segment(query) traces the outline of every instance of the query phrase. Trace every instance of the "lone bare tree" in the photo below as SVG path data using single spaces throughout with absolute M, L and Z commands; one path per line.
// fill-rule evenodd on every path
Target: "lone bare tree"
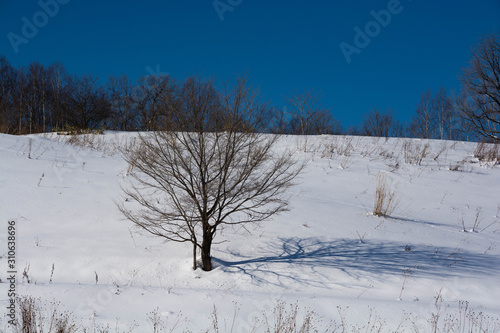
M 463 89 L 461 98 L 457 99 L 456 107 L 464 119 L 469 122 L 479 135 L 498 141 L 500 138 L 500 37 L 497 35 L 489 35 L 482 40 L 472 52 L 472 57 L 470 61 L 470 66 L 464 70 L 461 79 Z
M 117 204 L 122 213 L 138 227 L 154 235 L 176 242 L 191 242 L 193 246 L 193 269 L 197 268 L 197 249 L 201 250 L 201 268 L 207 271 L 212 270 L 211 249 L 216 233 L 226 226 L 260 222 L 288 209 L 286 193 L 303 167 L 288 151 L 280 153 L 274 148 L 279 136 L 261 134 L 254 132 L 262 123 L 261 116 L 267 108 L 247 86 L 245 79 L 241 79 L 233 86 L 226 86 L 218 93 L 211 82 L 204 82 L 190 78 L 178 90 L 168 106 L 172 116 L 169 131 L 156 131 L 139 137 L 139 143 L 124 155 L 132 170 L 132 185 L 124 189 L 125 195 L 140 205 L 134 206 L 127 202 Z

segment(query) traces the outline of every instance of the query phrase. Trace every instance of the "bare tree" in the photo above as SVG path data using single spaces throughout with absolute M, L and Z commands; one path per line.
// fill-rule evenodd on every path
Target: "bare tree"
M 458 139 L 467 141 L 478 140 L 482 137 L 478 132 L 473 123 L 468 120 L 464 115 L 463 110 L 467 110 L 471 108 L 469 101 L 466 95 L 463 92 L 454 96 L 453 101 L 454 108 L 457 115 L 457 120 L 456 118 L 457 126 L 457 133 Z
M 365 114 L 363 123 L 361 127 L 361 135 L 367 136 L 386 137 L 392 136 L 398 126 L 397 122 L 390 111 L 387 111 L 383 113 L 378 109 L 372 109 L 369 113 Z
M 310 123 L 309 130 L 311 134 L 342 134 L 342 127 L 340 121 L 336 120 L 332 115 L 330 110 L 325 109 L 321 109 L 312 113 L 309 123 Z
M 64 67 L 61 63 L 57 62 L 53 64 L 48 67 L 49 76 L 48 83 L 50 87 L 50 95 L 49 100 L 50 110 L 49 114 L 50 120 L 50 125 L 52 130 L 57 129 L 62 129 L 67 122 L 67 118 L 64 112 L 64 107 L 61 107 L 60 103 L 63 99 L 63 95 L 64 89 L 65 79 L 68 75 Z
M 42 64 L 35 62 L 29 65 L 27 73 L 28 84 L 26 87 L 26 92 L 27 96 L 26 100 L 26 104 L 29 114 L 28 126 L 29 128 L 29 133 L 38 132 L 44 132 L 47 127 L 47 102 L 49 94 L 48 76 L 48 72 Z
M 432 95 L 430 89 L 428 89 L 423 93 L 421 94 L 421 98 L 420 102 L 412 119 L 409 125 L 408 131 L 412 137 L 415 137 L 427 139 L 435 139 L 437 136 L 437 127 L 438 121 L 436 112 L 434 106 Z
M 126 75 L 118 77 L 110 76 L 108 80 L 107 86 L 111 108 L 112 126 L 118 130 L 129 131 L 134 129 L 137 116 L 136 109 L 136 105 L 133 92 L 133 87 Z
M 498 35 L 489 35 L 480 41 L 480 43 L 473 49 L 469 67 L 464 70 L 461 77 L 461 81 L 463 88 L 463 96 L 459 103 L 457 103 L 457 107 L 462 117 L 469 122 L 479 135 L 498 141 L 500 138 L 500 40 Z
M 267 125 L 263 131 L 264 133 L 283 134 L 287 133 L 287 128 L 288 124 L 284 110 L 279 108 L 274 107 L 270 107 L 266 113 L 264 118 Z
M 57 106 L 63 114 L 65 119 L 67 120 L 66 124 L 82 129 L 93 128 L 100 127 L 110 115 L 111 110 L 108 98 L 104 88 L 98 85 L 97 78 L 90 76 L 84 76 L 80 77 L 67 75 L 65 81 L 63 92 Z
M 193 246 L 193 269 L 197 268 L 197 250 L 201 250 L 201 268 L 207 271 L 212 270 L 211 249 L 216 233 L 226 226 L 260 222 L 288 209 L 288 202 L 285 194 L 303 168 L 303 164 L 298 164 L 289 152 L 278 153 L 274 148 L 279 136 L 260 134 L 255 131 L 260 125 L 262 111 L 266 108 L 246 85 L 246 80 L 241 80 L 229 89 L 227 85 L 220 93 L 215 90 L 211 82 L 201 82 L 196 79 L 189 79 L 177 91 L 169 106 L 175 119 L 171 124 L 172 131 L 155 131 L 139 137 L 139 144 L 124 155 L 133 172 L 131 186 L 123 189 L 126 196 L 139 204 L 140 209 L 133 209 L 126 203 L 117 204 L 122 213 L 139 228 L 167 240 L 178 242 L 190 242 Z
M 286 97 L 285 100 L 287 104 L 287 112 L 291 115 L 291 119 L 289 123 L 289 128 L 288 132 L 292 134 L 305 135 L 328 134 L 339 134 L 341 131 L 340 123 L 333 118 L 330 111 L 320 106 L 319 102 L 321 95 L 312 89 L 301 93 L 295 92 Z
M 0 56 L 0 132 L 10 133 L 15 129 L 16 119 L 14 111 L 14 98 L 17 88 L 16 77 L 17 75 L 16 70 L 7 60 L 4 56 Z
M 17 74 L 16 81 L 17 87 L 16 92 L 14 98 L 14 105 L 17 110 L 18 126 L 18 134 L 23 134 L 24 127 L 26 129 L 27 117 L 28 119 L 25 109 L 26 109 L 25 105 L 27 104 L 27 91 L 28 83 L 27 74 L 25 68 L 21 67 L 17 70 Z
M 147 131 L 165 129 L 171 117 L 171 111 L 170 109 L 173 104 L 173 98 L 175 83 L 168 75 L 149 75 L 139 78 L 137 86 L 133 89 L 135 90 L 134 97 L 137 107 L 139 127 L 143 130 Z
M 444 87 L 441 87 L 436 93 L 433 100 L 433 107 L 435 111 L 437 119 L 438 137 L 439 139 L 443 140 L 447 139 L 451 140 L 455 139 L 456 125 L 455 118 L 456 118 L 451 98 L 448 96 L 446 91 Z

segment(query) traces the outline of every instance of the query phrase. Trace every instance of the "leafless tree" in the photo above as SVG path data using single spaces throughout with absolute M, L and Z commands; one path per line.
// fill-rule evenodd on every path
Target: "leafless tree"
M 452 99 L 448 95 L 444 87 L 441 87 L 436 93 L 433 100 L 433 107 L 435 111 L 437 119 L 438 134 L 438 138 L 442 140 L 448 139 L 452 140 L 456 138 L 456 118 L 455 111 L 453 106 Z
M 364 121 L 361 127 L 361 135 L 368 136 L 384 137 L 388 137 L 393 135 L 398 125 L 391 112 L 387 111 L 383 113 L 378 109 L 374 109 L 367 113 L 364 117 Z
M 312 113 L 312 117 L 310 119 L 310 125 L 309 129 L 311 134 L 342 134 L 342 127 L 340 121 L 336 119 L 332 116 L 331 111 L 326 109 L 321 109 Z
M 457 121 L 457 131 L 456 135 L 458 139 L 467 141 L 476 140 L 480 140 L 480 136 L 477 131 L 472 122 L 468 121 L 466 117 L 463 116 L 463 110 L 470 109 L 469 101 L 463 92 L 453 97 L 453 103 L 455 111 L 457 114 L 456 123 Z
M 473 49 L 469 67 L 464 70 L 461 79 L 463 90 L 463 95 L 457 106 L 460 113 L 463 118 L 472 125 L 479 135 L 498 141 L 500 140 L 500 37 L 496 34 L 487 36 Z
M 331 134 L 339 134 L 341 131 L 340 123 L 332 117 L 330 110 L 324 108 L 319 105 L 319 102 L 321 95 L 312 89 L 299 94 L 297 91 L 284 98 L 287 105 L 287 111 L 291 117 L 288 133 L 302 135 Z
M 27 120 L 26 108 L 27 100 L 27 91 L 28 81 L 26 72 L 25 68 L 21 67 L 17 70 L 16 80 L 17 86 L 16 92 L 14 98 L 14 105 L 17 110 L 18 126 L 18 134 L 23 134 L 23 130 L 28 126 L 26 126 Z
M 262 131 L 266 133 L 281 134 L 287 134 L 287 128 L 288 124 L 284 110 L 279 108 L 273 107 L 269 107 L 267 112 L 264 118 L 267 124 L 266 128 Z
M 26 87 L 26 106 L 29 113 L 28 123 L 29 133 L 38 132 L 43 132 L 46 130 L 47 122 L 47 104 L 49 92 L 48 77 L 48 73 L 45 67 L 41 63 L 34 62 L 29 65 L 27 72 L 28 83 Z
M 2 90 L 2 95 L 0 98 L 0 103 L 7 107 L 4 111 L 6 112 L 7 132 L 11 133 L 14 132 L 14 127 L 18 128 L 16 132 L 20 134 L 25 133 L 35 133 L 45 131 L 49 126 L 50 111 L 49 106 L 51 92 L 49 83 L 50 71 L 41 64 L 36 62 L 31 63 L 27 68 L 20 67 L 19 69 L 13 69 L 4 58 L 0 60 L 2 62 L 1 71 L 0 89 Z
M 64 67 L 61 63 L 57 62 L 51 65 L 50 65 L 48 69 L 49 75 L 48 83 L 50 87 L 50 111 L 49 115 L 50 119 L 50 125 L 52 130 L 57 129 L 62 129 L 67 122 L 67 118 L 64 112 L 65 107 L 61 107 L 60 103 L 63 99 L 63 93 L 65 90 L 64 86 L 65 84 L 65 79 L 68 75 Z
M 109 99 L 111 106 L 112 128 L 123 131 L 129 131 L 138 127 L 135 124 L 137 116 L 136 111 L 136 105 L 134 97 L 133 88 L 127 76 L 119 76 L 121 77 L 110 76 L 107 85 Z
M 433 98 L 430 89 L 428 89 L 423 93 L 421 94 L 421 98 L 420 102 L 412 119 L 409 125 L 408 131 L 412 137 L 415 137 L 427 139 L 433 139 L 437 138 L 437 127 L 438 121 L 436 111 L 434 107 Z
M 149 75 L 140 78 L 134 89 L 134 97 L 137 107 L 139 127 L 143 130 L 147 131 L 165 129 L 166 123 L 170 121 L 171 106 L 173 105 L 173 97 L 175 85 L 174 80 L 167 75 Z
M 40 132 L 62 128 L 67 125 L 83 128 L 95 127 L 104 125 L 110 114 L 110 106 L 106 92 L 93 76 L 72 76 L 66 73 L 63 66 L 58 62 L 47 67 L 35 61 L 26 67 L 13 68 L 4 57 L 0 57 L 0 131 L 19 134 Z
M 110 115 L 110 105 L 105 91 L 102 87 L 98 85 L 97 78 L 89 75 L 81 77 L 66 75 L 61 98 L 58 102 L 57 106 L 67 121 L 66 124 L 76 127 L 80 129 L 95 128 L 103 125 L 103 123 Z
M 244 79 L 231 86 L 225 86 L 219 93 L 210 82 L 204 82 L 191 78 L 176 90 L 175 96 L 168 106 L 175 120 L 171 124 L 171 131 L 155 131 L 139 137 L 139 144 L 124 154 L 131 168 L 132 185 L 124 189 L 125 195 L 139 205 L 135 206 L 128 202 L 119 203 L 118 207 L 127 219 L 141 229 L 170 241 L 193 243 L 193 269 L 197 268 L 197 250 L 201 250 L 201 268 L 207 271 L 212 270 L 211 249 L 217 232 L 227 226 L 261 222 L 289 208 L 286 193 L 303 167 L 288 151 L 280 153 L 273 148 L 280 136 L 257 133 L 255 129 L 261 126 L 261 114 L 267 107 L 260 103 Z
M 7 60 L 3 55 L 0 58 L 0 132 L 7 133 L 13 132 L 16 119 L 13 108 L 14 108 L 14 102 L 15 90 L 17 86 L 16 81 L 16 76 L 17 74 L 15 69 Z

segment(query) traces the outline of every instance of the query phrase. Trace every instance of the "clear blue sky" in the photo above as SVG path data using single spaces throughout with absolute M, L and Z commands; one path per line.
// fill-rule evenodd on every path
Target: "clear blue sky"
M 127 74 L 133 80 L 158 69 L 178 79 L 191 75 L 213 76 L 225 80 L 246 72 L 255 85 L 273 105 L 283 106 L 282 97 L 294 90 L 317 89 L 323 93 L 322 102 L 345 127 L 359 124 L 363 114 L 372 108 L 391 109 L 399 120 L 407 121 L 413 113 L 422 92 L 428 87 L 434 91 L 443 85 L 448 91 L 460 89 L 457 77 L 468 61 L 471 47 L 486 33 L 500 32 L 500 0 L 464 1 L 401 0 L 398 6 L 395 0 L 372 0 L 354 1 L 312 0 L 308 1 L 218 0 L 219 6 L 231 10 L 215 9 L 213 0 L 122 0 L 118 1 L 62 0 L 57 13 L 45 14 L 38 1 L 0 0 L 0 51 L 14 66 L 27 65 L 35 60 L 46 65 L 60 60 L 70 73 L 97 75 L 104 83 L 110 75 Z M 352 53 L 348 63 L 339 45 L 343 42 L 355 46 L 355 26 L 364 31 L 368 23 L 372 37 L 368 46 L 358 47 L 359 53 Z M 390 23 L 376 26 L 371 11 L 378 12 L 392 8 Z M 16 53 L 9 38 L 9 32 L 25 38 L 24 43 L 18 44 Z M 36 34 L 31 31 L 24 35 L 22 31 L 26 21 L 40 25 Z M 41 0 L 49 3 L 57 0 Z

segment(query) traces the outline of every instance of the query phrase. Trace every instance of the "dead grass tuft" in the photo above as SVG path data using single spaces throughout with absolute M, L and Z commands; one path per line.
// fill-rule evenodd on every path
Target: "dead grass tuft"
M 391 216 L 400 203 L 402 196 L 398 188 L 398 184 L 393 182 L 393 180 L 387 180 L 387 174 L 379 172 L 376 179 L 376 186 L 375 201 L 374 206 L 373 215 L 378 216 L 385 216 L 383 217 Z

